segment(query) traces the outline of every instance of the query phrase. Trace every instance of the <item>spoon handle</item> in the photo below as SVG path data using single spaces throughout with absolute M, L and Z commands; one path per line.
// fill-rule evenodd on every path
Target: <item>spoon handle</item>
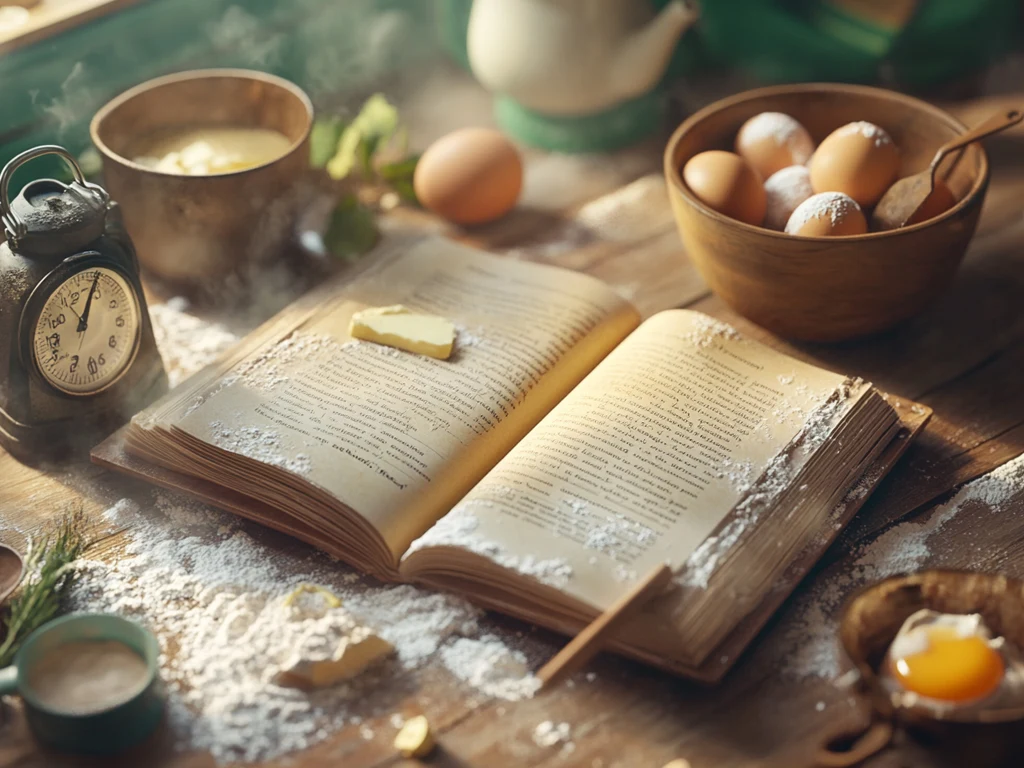
M 996 114 L 966 132 L 943 145 L 939 148 L 931 164 L 932 176 L 943 158 L 951 152 L 962 148 L 976 141 L 1004 130 L 1017 124 L 1024 120 L 1024 112 L 1018 109 L 1011 109 Z

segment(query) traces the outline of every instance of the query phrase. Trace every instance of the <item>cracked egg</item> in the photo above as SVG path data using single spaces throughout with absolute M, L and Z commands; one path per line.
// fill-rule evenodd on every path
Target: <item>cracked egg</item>
M 940 765 L 1003 766 L 1007 757 L 1024 755 L 1024 601 L 1024 582 L 1004 576 L 963 571 L 934 570 L 882 580 L 854 596 L 844 609 L 840 624 L 840 643 L 854 669 L 849 680 L 869 700 L 874 718 L 900 726 L 922 743 L 930 746 Z

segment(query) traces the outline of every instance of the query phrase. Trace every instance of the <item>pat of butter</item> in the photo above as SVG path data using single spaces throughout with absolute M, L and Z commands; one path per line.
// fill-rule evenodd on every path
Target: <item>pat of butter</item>
M 451 321 L 439 316 L 417 313 L 401 305 L 364 309 L 354 314 L 350 322 L 349 333 L 353 338 L 372 342 L 444 360 L 450 357 L 454 345 L 455 329 Z
M 333 685 L 341 681 L 354 677 L 370 666 L 392 653 L 394 649 L 390 643 L 374 634 L 372 630 L 364 626 L 358 626 L 346 637 L 341 640 L 333 657 L 325 659 L 306 659 L 296 656 L 285 663 L 274 680 L 277 684 L 288 687 L 305 688 L 319 688 Z
M 434 738 L 428 721 L 425 716 L 420 715 L 412 718 L 405 723 L 396 736 L 393 743 L 395 748 L 406 758 L 417 758 L 424 757 L 432 751 L 435 745 Z

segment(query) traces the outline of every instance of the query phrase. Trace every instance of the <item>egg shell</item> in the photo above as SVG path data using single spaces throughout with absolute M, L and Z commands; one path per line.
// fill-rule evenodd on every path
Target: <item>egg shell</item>
M 781 112 L 763 112 L 747 120 L 737 133 L 735 144 L 736 152 L 750 163 L 765 179 L 788 166 L 806 164 L 814 151 L 814 143 L 808 131 L 794 118 Z
M 761 225 L 766 211 L 767 200 L 761 177 L 753 167 L 737 154 L 719 150 L 713 150 L 700 153 L 692 157 L 685 165 L 682 172 L 683 180 L 691 191 L 706 205 L 714 210 L 741 221 L 757 226 Z
M 827 192 L 811 196 L 797 207 L 787 223 L 785 231 L 789 234 L 811 237 L 823 237 L 857 235 L 867 233 L 867 221 L 861 209 L 851 197 L 839 192 Z
M 811 184 L 808 169 L 802 165 L 793 165 L 778 171 L 765 181 L 767 204 L 764 227 L 782 232 L 794 210 L 802 203 L 814 194 Z
M 851 197 L 863 208 L 871 207 L 877 202 L 896 179 L 899 171 L 900 157 L 899 151 L 889 134 L 878 126 L 867 122 L 861 121 L 847 124 L 833 131 L 817 148 L 809 163 L 811 182 L 816 193 L 829 192 L 841 192 Z
M 464 128 L 451 133 L 439 139 L 424 152 L 417 164 L 414 176 L 414 190 L 419 201 L 426 209 L 454 223 L 468 225 L 490 222 L 504 215 L 515 206 L 521 192 L 523 180 L 523 165 L 517 148 L 502 134 L 496 130 L 480 128 Z
M 931 192 L 916 213 L 907 220 L 907 225 L 919 223 L 936 217 L 955 205 L 956 197 L 946 183 L 940 179 L 935 179 L 934 186 Z

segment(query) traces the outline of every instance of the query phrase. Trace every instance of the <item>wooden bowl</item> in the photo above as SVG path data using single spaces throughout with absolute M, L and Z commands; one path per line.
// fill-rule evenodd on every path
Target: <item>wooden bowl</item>
M 664 153 L 664 169 L 672 208 L 686 251 L 713 291 L 737 312 L 781 336 L 812 341 L 836 341 L 868 335 L 891 327 L 921 311 L 949 284 L 974 232 L 989 180 L 988 160 L 980 144 L 969 146 L 949 179 L 958 204 L 935 219 L 894 231 L 833 238 L 799 237 L 742 223 L 708 208 L 684 185 L 680 169 L 694 154 L 713 149 L 733 150 L 734 135 L 747 119 L 766 110 L 787 113 L 803 124 L 817 144 L 840 125 L 859 120 L 874 122 L 888 131 L 902 152 L 899 178 L 926 169 L 939 146 L 967 128 L 948 113 L 917 99 L 877 88 L 834 84 L 802 84 L 756 89 L 717 102 L 692 115 L 673 134 Z
M 128 90 L 103 107 L 91 121 L 91 138 L 103 157 L 104 183 L 113 200 L 121 204 L 126 228 L 134 242 L 142 266 L 170 283 L 211 286 L 209 280 L 243 272 L 247 264 L 271 260 L 292 231 L 299 201 L 295 185 L 308 167 L 308 142 L 313 120 L 313 107 L 307 95 L 295 84 L 265 73 L 243 70 L 199 70 L 158 78 Z M 265 164 L 237 172 L 206 176 L 186 176 L 160 172 L 133 162 L 153 135 L 175 126 L 192 127 L 211 125 L 254 126 L 274 129 L 292 141 L 287 153 Z
M 894 576 L 867 587 L 849 600 L 841 614 L 839 638 L 842 648 L 856 673 L 856 690 L 867 698 L 876 719 L 890 722 L 905 729 L 919 740 L 934 747 L 938 765 L 982 767 L 1020 765 L 1018 760 L 1006 761 L 1010 755 L 1018 759 L 1024 751 L 1024 701 L 981 710 L 936 710 L 888 691 L 881 681 L 880 674 L 888 649 L 906 619 L 923 608 L 943 613 L 962 614 L 979 613 L 995 637 L 1003 637 L 1016 648 L 1024 648 L 1024 582 L 998 574 L 950 570 L 927 570 L 915 574 Z

